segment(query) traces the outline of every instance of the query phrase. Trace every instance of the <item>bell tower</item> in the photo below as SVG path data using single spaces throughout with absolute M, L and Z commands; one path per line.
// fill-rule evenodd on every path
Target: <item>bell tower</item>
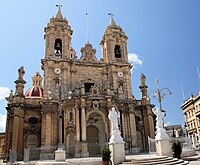
M 111 62 L 117 62 L 128 63 L 127 43 L 127 40 L 128 38 L 125 33 L 120 26 L 116 24 L 113 18 L 113 14 L 112 13 L 108 15 L 111 15 L 110 22 L 106 29 L 102 38 L 101 43 L 102 48 L 103 56 L 104 61 L 108 63 Z
M 65 17 L 64 19 L 61 12 L 61 5 L 58 6 L 58 11 L 55 18 L 54 15 L 50 20 L 50 21 L 44 29 L 45 34 L 44 37 L 46 43 L 45 58 L 65 58 L 70 58 L 71 40 L 71 36 L 73 32 L 69 24 L 68 25 L 68 21 Z

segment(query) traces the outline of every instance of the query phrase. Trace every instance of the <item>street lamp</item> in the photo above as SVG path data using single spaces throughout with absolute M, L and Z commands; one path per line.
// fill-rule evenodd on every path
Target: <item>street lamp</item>
M 149 92 L 153 92 L 153 97 L 156 98 L 157 96 L 160 108 L 161 111 L 165 113 L 166 111 L 165 112 L 162 108 L 162 101 L 167 94 L 172 95 L 172 93 L 169 88 L 165 88 L 159 89 L 157 83 L 158 85 L 158 80 L 155 80 L 155 85 L 156 89 Z

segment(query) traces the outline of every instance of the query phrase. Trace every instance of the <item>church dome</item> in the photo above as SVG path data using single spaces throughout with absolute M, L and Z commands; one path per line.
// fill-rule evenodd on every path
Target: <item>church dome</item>
M 32 87 L 27 90 L 25 94 L 25 97 L 43 97 L 43 93 L 42 82 L 42 77 L 39 72 L 35 72 L 37 73 L 32 77 L 32 85 L 33 83 Z
M 37 86 L 33 86 L 27 90 L 25 94 L 25 97 L 43 97 L 43 89 L 41 87 Z

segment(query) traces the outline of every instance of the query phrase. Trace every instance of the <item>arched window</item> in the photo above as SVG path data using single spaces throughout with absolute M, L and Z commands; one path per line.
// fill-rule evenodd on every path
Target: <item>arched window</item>
M 54 49 L 54 53 L 61 54 L 62 52 L 62 40 L 61 39 L 57 39 L 55 40 Z
M 121 58 L 121 54 L 120 47 L 119 45 L 115 45 L 115 49 L 114 50 L 115 54 L 115 58 Z

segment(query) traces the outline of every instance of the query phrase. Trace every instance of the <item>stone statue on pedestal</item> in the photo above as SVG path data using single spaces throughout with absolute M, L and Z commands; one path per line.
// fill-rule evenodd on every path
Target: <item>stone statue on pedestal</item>
M 146 86 L 146 77 L 142 72 L 140 79 L 140 86 Z
M 121 133 L 118 126 L 118 118 L 120 118 L 120 113 L 116 111 L 116 107 L 115 109 L 114 105 L 109 113 L 108 117 L 111 122 L 111 138 L 109 140 L 109 147 L 111 151 L 111 158 L 112 164 L 118 164 L 124 161 L 125 160 L 125 156 L 124 143 L 122 136 L 121 138 Z
M 121 137 L 121 133 L 118 126 L 118 118 L 120 118 L 120 113 L 116 111 L 116 108 L 114 107 L 112 107 L 112 109 L 109 113 L 108 118 L 110 119 L 111 123 L 111 137 L 109 141 L 111 142 L 109 143 L 119 143 L 123 142 L 123 138 Z
M 164 124 L 164 123 L 163 119 L 165 115 L 163 115 L 165 114 L 161 112 L 159 108 L 155 108 L 153 111 L 153 112 L 156 116 L 156 122 L 157 120 L 156 125 L 156 129 L 162 129 Z
M 169 135 L 167 134 L 165 129 L 164 126 L 164 121 L 163 119 L 165 115 L 164 114 L 159 108 L 155 108 L 153 111 L 153 112 L 156 116 L 156 137 L 155 135 L 156 145 L 157 155 L 162 156 L 172 156 L 172 153 L 171 148 Z
M 111 121 L 111 130 L 114 131 L 115 130 L 119 130 L 118 123 L 118 118 L 120 118 L 120 116 L 119 112 L 116 111 L 115 107 L 112 107 L 112 109 L 109 114 L 108 117 Z
M 161 111 L 159 108 L 155 108 L 153 111 L 153 112 L 156 116 L 156 127 L 157 131 L 156 129 L 156 134 L 155 138 L 158 140 L 159 139 L 168 139 L 169 137 L 167 134 L 165 129 L 164 128 L 164 121 L 163 119 L 165 115 Z

